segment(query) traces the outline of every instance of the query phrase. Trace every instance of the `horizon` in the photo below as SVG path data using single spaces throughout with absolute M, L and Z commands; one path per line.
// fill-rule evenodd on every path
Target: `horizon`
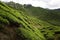
M 12 1 L 16 3 L 23 4 L 21 5 L 27 4 L 31 4 L 32 6 L 45 8 L 50 9 L 59 9 L 60 7 L 59 2 L 60 4 L 60 0 L 28 0 L 30 1 L 26 0 L 17 0 L 19 1 L 15 0 L 2 0 L 0 1 L 8 2 Z

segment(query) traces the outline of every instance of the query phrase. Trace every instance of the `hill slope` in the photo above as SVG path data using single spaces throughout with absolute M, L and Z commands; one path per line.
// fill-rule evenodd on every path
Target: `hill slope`
M 8 5 L 13 8 L 17 9 L 18 11 L 22 11 L 27 12 L 24 14 L 31 16 L 37 17 L 38 19 L 43 20 L 50 23 L 54 25 L 56 25 L 60 26 L 60 20 L 59 22 L 60 18 L 59 19 L 60 15 L 60 11 L 56 9 L 56 10 L 42 9 L 44 8 L 37 7 L 33 7 L 33 6 L 29 4 L 27 5 L 25 4 L 24 6 L 20 4 L 12 2 L 8 2 L 10 3 L 5 3 Z
M 60 24 L 58 24 L 59 21 L 58 21 L 59 19 L 58 17 L 60 16 L 57 17 L 57 18 L 55 16 L 58 16 L 54 14 L 52 14 L 51 12 L 55 13 L 56 12 L 50 11 L 50 10 L 45 10 L 46 9 L 38 8 L 38 7 L 36 8 L 36 7 L 32 7 L 30 4 L 28 7 L 27 6 L 23 6 L 19 4 L 18 7 L 17 4 L 13 3 L 13 5 L 9 3 L 9 4 L 7 3 L 7 5 L 5 3 L 0 2 L 0 28 L 1 28 L 0 34 L 2 34 L 2 36 L 6 36 L 6 40 L 59 40 L 59 37 L 60 37 Z M 54 22 L 55 19 L 53 19 L 53 15 L 54 15 L 55 18 L 56 18 L 56 20 L 58 20 Z M 54 23 L 51 23 L 51 21 Z M 50 12 L 51 14 L 49 14 Z M 52 19 L 54 20 L 52 21 Z M 9 30 L 11 30 L 10 32 Z M 7 6 L 7 5 L 9 5 Z M 56 22 L 56 24 L 55 23 Z M 15 34 L 13 35 L 13 34 Z M 16 6 L 15 5 L 16 5 Z M 20 5 L 20 6 L 19 6 Z M 16 7 L 17 6 L 17 7 Z M 58 19 L 57 18 L 58 18 Z M 57 21 L 58 21 L 58 22 Z M 58 24 L 58 25 L 57 24 Z M 4 37 L 3 37 L 4 38 Z M 3 40 L 4 40 L 4 39 Z
M 0 2 L 0 26 L 2 30 L 0 32 L 3 33 L 3 35 L 6 35 L 6 40 L 15 40 L 15 39 L 13 39 L 14 36 L 12 35 L 12 33 L 14 34 L 17 35 L 16 37 L 18 38 L 16 40 L 45 40 L 45 38 L 44 37 L 43 34 L 41 33 L 40 30 L 38 30 L 39 29 L 28 23 L 28 21 L 26 20 L 28 17 L 27 16 L 24 16 L 19 12 L 17 10 L 15 10 L 7 6 L 7 5 L 4 4 L 4 3 Z M 2 38 L 3 38 L 3 40 L 4 40 L 4 37 L 1 38 L 1 40 L 2 40 Z M 12 28 L 10 29 L 10 28 Z M 9 31 L 9 30 L 11 30 Z M 11 33 L 11 32 L 13 32 Z M 30 19 L 30 18 L 29 18 Z M 6 27 L 6 28 L 5 28 Z M 14 30 L 13 29 L 14 29 Z M 16 32 L 15 31 L 16 31 Z M 15 33 L 14 32 L 15 32 Z M 9 37 L 9 38 L 8 38 Z

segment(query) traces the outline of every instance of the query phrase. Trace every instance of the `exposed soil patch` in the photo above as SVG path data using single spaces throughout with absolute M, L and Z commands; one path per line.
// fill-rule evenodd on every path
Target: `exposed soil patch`
M 16 40 L 16 31 L 17 27 L 16 26 L 7 25 L 3 26 L 3 27 L 0 31 L 0 40 Z

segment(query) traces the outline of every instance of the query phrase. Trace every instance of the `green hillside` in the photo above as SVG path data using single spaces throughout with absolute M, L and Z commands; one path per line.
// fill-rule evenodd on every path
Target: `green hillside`
M 30 5 L 26 5 L 28 6 L 25 6 L 25 9 L 31 12 L 30 14 L 38 18 L 38 19 L 46 21 L 54 25 L 59 25 L 60 27 L 60 17 L 59 19 L 60 15 L 60 11 L 56 9 L 56 10 L 42 9 L 44 8 L 30 6 L 31 7 L 27 7 Z
M 44 38 L 43 34 L 40 32 L 40 30 L 38 30 L 38 28 L 34 27 L 33 25 L 29 24 L 29 22 L 26 20 L 28 17 L 27 16 L 24 16 L 19 12 L 16 10 L 13 9 L 4 4 L 4 3 L 0 2 L 0 25 L 1 25 L 1 27 L 3 27 L 4 29 L 2 29 L 2 31 L 0 31 L 6 34 L 6 36 L 9 36 L 9 34 L 11 35 L 10 37 L 10 39 L 8 39 L 8 40 L 11 40 L 12 39 L 12 40 L 15 40 L 13 38 L 11 38 L 12 36 L 11 34 L 12 34 L 14 31 L 11 34 L 10 33 L 7 33 L 7 32 L 9 32 L 7 29 L 10 25 L 12 29 L 15 25 L 16 29 L 14 29 L 16 32 L 18 36 L 17 36 L 17 39 L 16 40 L 45 40 L 45 38 Z M 4 27 L 7 26 L 6 30 Z M 7 32 L 5 33 L 5 31 L 7 30 Z M 3 31 L 3 30 L 5 30 Z M 15 37 L 13 36 L 13 37 Z M 20 38 L 20 37 L 22 37 Z M 7 38 L 6 39 L 7 40 Z M 12 30 L 11 30 L 12 31 Z M 6 33 L 7 33 L 7 34 Z M 1 40 L 2 40 L 2 39 Z
M 56 25 L 60 26 L 60 17 L 59 19 L 60 15 L 60 11 L 56 9 L 56 10 L 42 9 L 44 8 L 37 7 L 33 7 L 33 6 L 29 4 L 27 6 L 26 4 L 24 5 L 19 4 L 21 5 L 17 4 L 19 3 L 10 2 L 6 4 L 8 5 L 18 10 L 18 11 L 22 11 L 26 12 L 26 15 L 32 16 L 36 17 L 41 20 L 46 21 L 54 25 Z
M 59 11 L 53 10 L 44 9 L 39 7 L 34 7 L 30 5 L 23 5 L 16 3 L 12 2 L 6 3 L 4 3 L 0 1 L 0 37 L 1 39 L 0 40 L 59 40 L 60 38 L 60 23 L 59 19 L 60 21 L 59 17 L 60 17 Z

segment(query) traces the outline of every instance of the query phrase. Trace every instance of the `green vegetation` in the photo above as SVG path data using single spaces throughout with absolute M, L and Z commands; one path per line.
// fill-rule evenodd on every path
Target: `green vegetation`
M 19 12 L 18 11 L 11 8 L 4 4 L 5 3 L 0 2 L 0 6 L 1 10 L 0 8 L 1 12 L 0 10 L 0 17 L 1 15 L 0 19 L 1 17 L 0 21 L 1 19 L 0 23 L 1 21 L 4 26 L 4 23 L 10 25 L 14 24 L 18 25 L 18 27 L 16 31 L 17 35 L 23 36 L 25 36 L 20 39 L 29 40 L 45 40 L 44 36 L 43 35 L 38 28 L 36 28 L 29 24 L 27 20 L 26 22 L 24 18 L 25 17 L 27 16 L 24 16 Z M 19 38 L 18 40 L 20 40 Z M 5 19 L 6 19 L 6 20 L 5 21 Z M 16 27 L 17 27 L 17 26 L 16 25 Z M 33 28 L 34 28 L 34 29 L 33 30 Z M 17 32 L 17 30 L 18 30 L 18 31 Z M 21 34 L 23 35 L 20 35 Z
M 4 40 L 6 39 L 6 40 L 59 40 L 60 37 L 60 18 L 59 17 L 60 17 L 60 13 L 59 10 L 49 10 L 49 9 L 44 9 L 39 7 L 34 7 L 32 5 L 21 5 L 22 4 L 14 3 L 14 2 L 7 2 L 7 3 L 4 3 L 0 1 L 0 35 L 2 33 L 3 36 L 5 36 L 5 39 L 3 39 Z M 2 37 L 3 38 L 2 36 L 0 38 Z M 2 40 L 2 39 L 1 40 Z

